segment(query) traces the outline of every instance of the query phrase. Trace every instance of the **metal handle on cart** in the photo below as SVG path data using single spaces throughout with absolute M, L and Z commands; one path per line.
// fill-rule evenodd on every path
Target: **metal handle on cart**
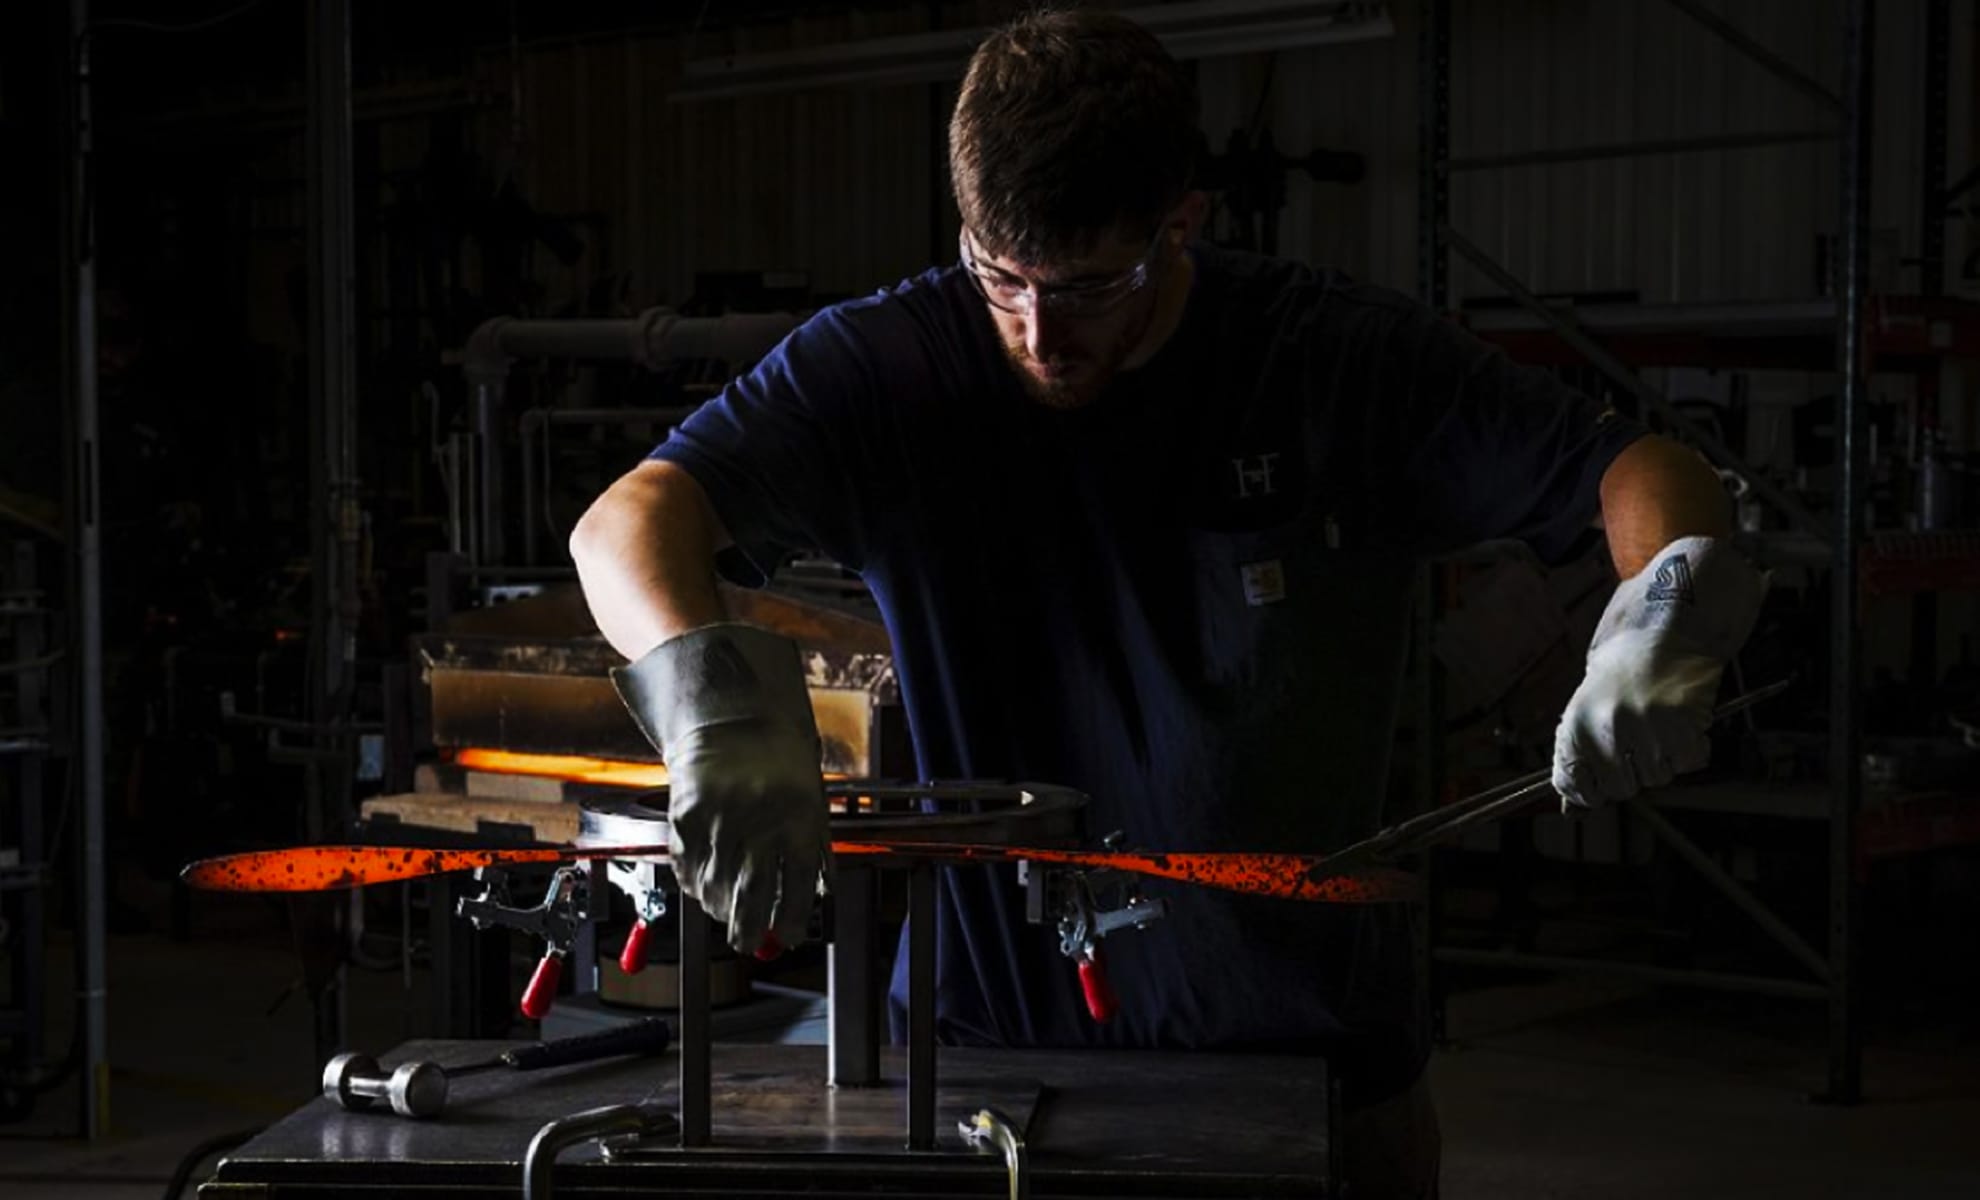
M 1009 1200 L 1028 1200 L 1029 1192 L 1028 1156 L 1025 1141 L 1012 1123 L 994 1108 L 984 1107 L 968 1119 L 958 1123 L 958 1129 L 965 1142 L 983 1151 L 1001 1151 L 1009 1178 Z
M 676 1119 L 671 1110 L 652 1103 L 611 1105 L 584 1111 L 546 1123 L 532 1139 L 525 1154 L 523 1166 L 523 1200 L 549 1200 L 553 1195 L 555 1162 L 562 1151 L 581 1142 L 613 1134 L 664 1132 Z

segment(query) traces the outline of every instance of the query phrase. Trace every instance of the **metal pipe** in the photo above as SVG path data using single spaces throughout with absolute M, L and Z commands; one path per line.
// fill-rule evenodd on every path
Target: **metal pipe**
M 1871 199 L 1871 135 L 1874 124 L 1874 18 L 1868 0 L 1844 0 L 1845 115 L 1841 176 L 1841 301 L 1838 324 L 1840 385 L 1836 421 L 1837 485 L 1831 603 L 1830 726 L 1830 1038 L 1827 1101 L 1851 1105 L 1860 1099 L 1861 1044 L 1856 1022 L 1854 960 L 1859 919 L 1855 881 L 1855 833 L 1862 786 L 1860 702 L 1859 559 L 1868 476 L 1867 329 L 1868 248 Z
M 73 523 L 76 669 L 78 684 L 78 750 L 81 793 L 81 933 L 83 960 L 80 1002 L 83 1031 L 82 1124 L 89 1140 L 106 1137 L 110 1124 L 106 949 L 105 734 L 104 727 L 99 398 L 93 194 L 93 127 L 89 0 L 70 0 L 67 39 L 75 73 L 69 93 L 71 142 L 67 242 L 71 309 L 72 455 L 70 466 Z
M 1816 100 L 1831 111 L 1840 114 L 1846 112 L 1843 100 L 1821 83 L 1695 0 L 1666 0 L 1670 5 L 1699 24 L 1755 63 L 1798 90 Z
M 733 314 L 711 318 L 683 318 L 667 308 L 652 308 L 633 318 L 536 320 L 499 317 L 484 322 L 470 336 L 462 353 L 463 370 L 469 387 L 475 474 L 474 500 L 469 506 L 480 535 L 468 543 L 469 557 L 477 565 L 503 564 L 507 551 L 503 514 L 506 495 L 503 415 L 509 366 L 518 358 L 566 358 L 586 361 L 631 362 L 653 371 L 678 361 L 710 359 L 732 364 L 760 359 L 800 322 L 794 314 Z
M 1725 991 L 1771 995 L 1800 999 L 1823 999 L 1828 993 L 1826 986 L 1807 982 L 1746 975 L 1660 967 L 1638 963 L 1606 959 L 1526 954 L 1506 951 L 1488 951 L 1454 947 L 1440 947 L 1434 952 L 1437 961 L 1458 965 L 1526 968 L 1550 971 L 1631 978 L 1656 983 Z
M 523 411 L 518 421 L 522 494 L 522 564 L 529 567 L 538 564 L 543 527 L 549 525 L 548 514 L 541 511 L 549 488 L 548 441 L 550 427 L 558 425 L 602 426 L 627 426 L 645 424 L 675 424 L 692 414 L 699 405 L 656 408 L 618 409 L 556 409 L 537 407 Z
M 1740 469 L 1750 488 L 1796 524 L 1817 534 L 1823 529 L 1819 521 L 1798 500 L 1745 464 L 1720 438 L 1679 414 L 1665 397 L 1583 331 L 1571 318 L 1541 300 L 1515 277 L 1455 229 L 1445 225 L 1440 234 L 1448 244 L 1521 305 L 1545 322 L 1561 339 L 1616 384 L 1633 394 L 1645 408 L 1656 411 L 1667 423 L 1717 461 Z
M 1648 141 L 1604 144 L 1452 158 L 1447 163 L 1449 171 L 1458 172 L 1521 166 L 1571 163 L 1694 152 L 1717 151 L 1833 141 L 1839 136 L 1835 131 L 1803 130 L 1705 136 Z
M 1823 957 L 1707 855 L 1666 817 L 1639 796 L 1626 800 L 1629 811 L 1772 938 L 1813 973 L 1816 979 L 1826 983 L 1829 975 L 1828 964 Z
M 665 1129 L 673 1119 L 672 1114 L 650 1103 L 612 1105 L 582 1111 L 547 1123 L 532 1137 L 523 1158 L 523 1200 L 549 1200 L 554 1194 L 554 1170 L 558 1155 L 565 1149 L 583 1142 L 615 1134 L 648 1134 Z

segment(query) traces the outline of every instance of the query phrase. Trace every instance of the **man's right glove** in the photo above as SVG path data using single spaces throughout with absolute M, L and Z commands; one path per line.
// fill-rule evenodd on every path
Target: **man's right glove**
M 828 815 L 822 787 L 820 744 L 796 645 L 788 639 L 741 623 L 719 623 L 688 631 L 658 645 L 635 663 L 611 673 L 620 694 L 641 729 L 660 752 L 669 772 L 669 845 L 679 887 L 726 927 L 729 944 L 745 954 L 768 948 L 797 946 L 804 940 L 822 870 L 829 868 Z

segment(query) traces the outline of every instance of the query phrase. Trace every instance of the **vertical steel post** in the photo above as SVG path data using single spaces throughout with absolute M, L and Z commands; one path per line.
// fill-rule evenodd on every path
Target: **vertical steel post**
M 933 867 L 923 862 L 909 869 L 908 952 L 909 960 L 907 1102 L 908 1149 L 922 1151 L 933 1150 L 935 1141 L 934 1118 L 936 1090 L 935 1011 L 935 942 L 936 880 Z
M 1845 115 L 1841 158 L 1839 356 L 1841 379 L 1837 416 L 1837 494 L 1832 586 L 1830 708 L 1831 741 L 1830 884 L 1830 1041 L 1826 1101 L 1849 1105 L 1860 1098 L 1861 1047 L 1856 1006 L 1855 964 L 1859 919 L 1854 869 L 1855 829 L 1861 790 L 1859 567 L 1868 471 L 1867 331 L 1864 318 L 1867 290 L 1873 108 L 1874 19 L 1871 0 L 1844 0 Z
M 871 1086 L 879 1083 L 879 1010 L 886 1000 L 880 989 L 874 951 L 877 929 L 876 876 L 872 869 L 840 863 L 832 895 L 831 943 L 828 949 L 829 1079 L 833 1086 Z
M 1942 294 L 1945 262 L 1947 201 L 1945 196 L 1948 155 L 1950 25 L 1950 0 L 1926 0 L 1923 87 L 1923 175 L 1921 183 L 1920 294 L 1933 297 Z
M 1426 0 L 1421 7 L 1418 53 L 1419 138 L 1418 297 L 1432 308 L 1442 312 L 1448 305 L 1448 250 L 1440 233 L 1449 221 L 1449 123 L 1450 55 L 1449 0 Z M 1439 706 L 1431 641 L 1436 615 L 1437 565 L 1424 562 L 1417 571 L 1415 617 L 1415 664 L 1412 694 L 1417 741 L 1412 786 L 1415 812 L 1426 812 L 1435 806 L 1439 772 Z M 1425 879 L 1424 900 L 1413 929 L 1417 987 L 1422 989 L 1427 1038 L 1439 1043 L 1445 1038 L 1445 1004 L 1438 982 L 1434 950 L 1438 935 L 1437 900 L 1434 854 L 1425 852 L 1421 866 Z
M 347 724 L 355 656 L 354 580 L 357 515 L 354 485 L 355 391 L 350 41 L 349 0 L 313 0 L 307 17 L 305 134 L 310 362 L 312 607 L 309 692 L 312 737 L 305 825 L 311 840 L 342 836 L 347 824 L 352 770 Z M 316 1057 L 321 1061 L 345 1046 L 344 973 L 341 966 L 321 996 L 316 997 Z
M 683 894 L 677 898 L 680 907 L 678 1028 L 679 1062 L 678 1086 L 680 1145 L 684 1148 L 708 1146 L 711 1138 L 712 1073 L 710 1013 L 709 943 L 711 923 L 699 902 Z
M 94 181 L 90 16 L 89 0 L 70 0 L 66 44 L 73 74 L 66 89 L 70 170 L 65 242 L 70 392 L 69 530 L 72 550 L 72 634 L 79 705 L 76 752 L 81 794 L 81 913 L 83 1058 L 82 1124 L 88 1138 L 99 1139 L 109 1132 L 109 1066 L 107 1046 L 106 874 L 104 779 L 105 762 L 98 367 L 96 273 L 92 189 Z
M 1450 23 L 1449 0 L 1423 0 L 1420 16 L 1418 71 L 1419 125 L 1418 174 L 1418 290 L 1421 301 L 1441 311 L 1448 303 L 1448 255 L 1440 234 L 1449 221 Z

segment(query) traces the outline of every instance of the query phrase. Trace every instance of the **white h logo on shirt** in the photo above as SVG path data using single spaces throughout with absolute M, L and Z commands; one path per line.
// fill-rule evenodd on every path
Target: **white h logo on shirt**
M 1254 494 L 1268 496 L 1276 494 L 1277 488 L 1273 478 L 1274 464 L 1281 454 L 1274 452 L 1259 455 L 1252 458 L 1234 458 L 1230 460 L 1237 476 L 1237 498 L 1248 499 Z

